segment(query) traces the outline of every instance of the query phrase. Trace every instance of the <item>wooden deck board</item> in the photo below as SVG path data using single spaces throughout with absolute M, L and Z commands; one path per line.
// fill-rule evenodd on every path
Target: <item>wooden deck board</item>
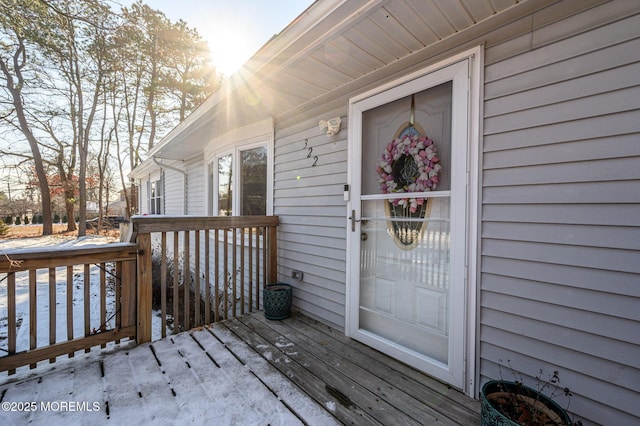
M 229 365 L 239 365 L 245 374 L 249 372 L 260 380 L 274 395 L 302 421 L 311 425 L 327 425 L 334 424 L 333 418 L 320 406 L 313 401 L 305 397 L 306 395 L 284 375 L 270 365 L 265 359 L 261 357 L 245 343 L 239 339 L 224 326 L 218 326 L 195 331 L 191 333 L 199 341 L 207 352 L 217 352 L 216 361 L 222 369 L 227 370 Z M 210 335 L 216 338 L 202 338 Z M 224 351 L 219 350 L 224 347 Z
M 130 351 L 122 351 L 103 358 L 103 366 L 105 374 L 103 379 L 105 392 L 102 410 L 104 416 L 115 424 L 128 424 L 127 420 L 135 414 L 135 418 L 141 418 L 143 424 L 149 424 L 159 418 L 173 418 L 179 407 L 174 400 L 162 375 L 147 344 Z M 153 405 L 158 408 L 152 411 L 140 410 L 147 405 Z M 121 386 L 124 382 L 127 386 Z
M 255 317 L 244 317 L 239 320 L 257 333 L 274 339 L 276 347 L 288 355 L 294 360 L 305 367 L 321 381 L 325 383 L 325 387 L 332 397 L 329 401 L 336 405 L 341 403 L 349 408 L 357 407 L 371 416 L 382 424 L 395 424 L 416 425 L 421 423 L 413 407 L 406 403 L 410 398 L 403 401 L 402 396 L 395 389 L 347 359 L 337 357 L 323 346 L 312 341 L 295 335 L 294 330 L 276 321 L 269 324 L 262 322 Z M 429 416 L 425 412 L 425 420 L 430 423 L 439 419 Z M 357 375 L 357 380 L 352 379 Z
M 31 371 L 26 367 L 15 376 L 0 384 L 0 402 L 50 402 L 55 401 L 98 402 L 100 409 L 95 412 L 54 411 L 16 412 L 0 411 L 0 424 L 131 424 L 240 424 L 255 423 L 277 425 L 330 425 L 339 423 L 361 425 L 435 424 L 452 426 L 477 424 L 479 419 L 479 403 L 409 367 L 347 337 L 342 333 L 301 315 L 282 321 L 267 321 L 261 311 L 253 314 L 176 335 L 148 344 L 111 348 L 50 365 L 42 365 Z
M 326 388 L 325 384 L 303 366 L 294 361 L 286 354 L 280 351 L 276 346 L 257 334 L 236 319 L 222 323 L 231 331 L 267 360 L 274 367 L 291 380 L 295 379 L 295 383 L 312 398 L 324 407 L 343 424 L 375 425 L 379 424 L 376 420 L 357 407 L 347 407 L 343 404 L 331 404 L 335 399 Z
M 459 425 L 476 424 L 479 418 L 480 406 L 478 402 L 402 363 L 386 356 L 345 336 L 340 332 L 301 315 L 284 321 L 270 321 L 265 319 L 263 315 L 255 315 L 248 317 L 242 317 L 237 320 L 249 325 L 254 332 L 272 341 L 275 345 L 291 352 L 302 350 L 312 355 L 317 360 L 309 365 L 322 365 L 311 369 L 320 371 L 319 380 L 330 386 L 336 386 L 331 383 L 332 377 L 326 374 L 327 369 L 334 369 L 340 377 L 346 377 L 372 392 L 371 399 L 365 400 L 362 409 L 371 405 L 388 403 L 392 408 L 385 407 L 385 412 L 392 413 L 387 417 L 374 417 L 383 424 L 415 423 L 426 424 Z M 296 346 L 290 347 L 282 346 L 283 336 Z M 345 395 L 349 396 L 353 389 L 347 385 Z
M 393 418 L 401 417 L 397 412 L 405 414 L 418 423 L 435 423 L 452 426 L 459 425 L 461 419 L 465 419 L 471 423 L 477 418 L 462 407 L 451 404 L 449 400 L 428 389 L 419 382 L 397 372 L 384 364 L 379 353 L 373 358 L 365 355 L 349 346 L 336 341 L 329 344 L 328 336 L 310 327 L 303 328 L 306 334 L 301 332 L 298 328 L 292 326 L 297 321 L 294 319 L 286 323 L 263 320 L 267 325 L 286 336 L 299 347 L 304 348 L 312 353 L 324 364 L 337 370 L 373 393 L 373 397 L 377 401 L 385 401 L 393 407 Z M 259 315 L 251 319 L 261 319 Z M 437 400 L 440 404 L 434 404 L 433 400 Z
M 250 412 L 252 417 L 258 416 L 267 424 L 303 424 L 266 386 L 252 386 L 256 379 L 249 369 L 235 358 L 221 345 L 212 346 L 210 341 L 215 340 L 211 334 L 203 332 L 194 337 L 191 333 L 182 333 L 170 339 L 163 339 L 155 346 L 158 358 L 162 360 L 173 358 L 171 365 L 179 364 L 183 365 L 182 371 L 170 371 L 175 383 L 179 382 L 180 389 L 176 389 L 176 393 L 186 395 L 189 401 L 202 400 L 211 407 L 211 421 L 217 424 L 250 424 L 252 420 L 244 415 Z M 177 379 L 179 375 L 191 375 L 191 380 Z M 258 389 L 253 392 L 247 392 L 247 389 Z M 196 421 L 205 420 L 196 417 Z M 225 400 L 219 397 L 225 396 Z
M 390 383 L 404 390 L 406 394 L 411 395 L 424 403 L 461 422 L 468 422 L 473 425 L 477 420 L 480 412 L 480 402 L 468 397 L 450 386 L 432 378 L 397 360 L 382 354 L 378 351 L 346 336 L 341 332 L 300 314 L 290 320 L 286 324 L 309 335 L 314 341 L 322 341 L 330 345 L 333 350 L 352 358 L 357 358 L 359 364 L 370 371 L 374 372 Z

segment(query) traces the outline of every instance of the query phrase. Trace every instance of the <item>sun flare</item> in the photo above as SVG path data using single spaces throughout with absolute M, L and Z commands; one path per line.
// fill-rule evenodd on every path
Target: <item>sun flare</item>
M 221 73 L 227 78 L 240 68 L 249 58 L 253 52 L 248 41 L 237 28 L 225 27 L 214 28 L 209 32 L 202 36 L 208 41 L 211 54 L 211 62 L 217 69 Z

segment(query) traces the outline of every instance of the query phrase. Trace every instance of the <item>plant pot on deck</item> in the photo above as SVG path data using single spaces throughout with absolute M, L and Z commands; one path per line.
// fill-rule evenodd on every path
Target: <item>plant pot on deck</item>
M 502 425 L 515 426 L 563 425 L 571 426 L 572 422 L 566 411 L 560 407 L 557 403 L 545 395 L 533 389 L 514 382 L 493 380 L 488 382 L 482 387 L 481 398 L 481 426 L 488 426 Z
M 266 286 L 263 295 L 263 302 L 265 317 L 271 320 L 279 320 L 287 318 L 291 316 L 292 290 L 292 286 L 284 283 L 274 283 Z

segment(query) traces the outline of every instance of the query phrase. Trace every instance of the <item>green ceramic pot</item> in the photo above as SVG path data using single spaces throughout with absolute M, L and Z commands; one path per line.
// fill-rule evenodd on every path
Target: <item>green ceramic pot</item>
M 566 411 L 550 398 L 528 387 L 508 381 L 489 381 L 482 387 L 481 398 L 481 426 L 506 426 L 555 425 L 571 426 L 572 422 Z M 496 407 L 508 404 L 514 401 L 513 405 L 520 404 L 522 408 L 516 410 L 521 423 L 505 415 Z M 532 413 L 537 415 L 541 419 L 539 423 L 528 421 Z
M 292 291 L 292 286 L 284 283 L 267 284 L 263 294 L 263 302 L 265 317 L 271 320 L 279 320 L 287 318 L 291 315 Z

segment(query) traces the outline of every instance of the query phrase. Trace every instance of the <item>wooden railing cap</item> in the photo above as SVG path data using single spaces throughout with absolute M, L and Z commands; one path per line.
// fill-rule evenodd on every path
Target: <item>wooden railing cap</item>
M 163 215 L 136 215 L 131 218 L 131 224 L 127 237 L 127 241 L 134 242 L 137 235 L 141 233 L 164 232 L 224 229 L 248 227 L 260 227 L 262 226 L 271 227 L 279 225 L 279 216 L 197 216 L 179 215 L 175 216 Z

